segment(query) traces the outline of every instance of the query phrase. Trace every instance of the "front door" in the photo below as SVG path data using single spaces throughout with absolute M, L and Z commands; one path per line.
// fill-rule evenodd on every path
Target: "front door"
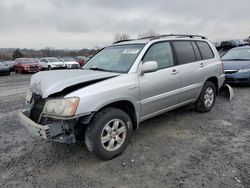
M 142 63 L 149 61 L 156 61 L 158 64 L 158 70 L 154 72 L 144 74 L 139 76 L 140 88 L 141 115 L 141 119 L 143 120 L 155 115 L 160 114 L 168 108 L 177 104 L 178 104 L 178 90 L 180 87 L 180 83 L 177 70 L 174 64 L 174 59 L 172 53 L 171 47 L 169 42 L 161 42 L 152 45 L 146 53 L 142 61 Z

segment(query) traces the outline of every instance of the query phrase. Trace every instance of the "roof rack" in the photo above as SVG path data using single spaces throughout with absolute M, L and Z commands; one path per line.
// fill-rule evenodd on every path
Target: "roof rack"
M 158 39 L 166 37 L 174 37 L 172 36 L 179 38 L 185 38 L 183 37 L 187 38 L 185 37 L 192 38 L 196 38 L 207 39 L 207 37 L 199 35 L 195 35 L 181 34 L 168 34 L 166 35 L 161 35 L 153 37 L 150 38 L 150 40 Z
M 117 44 L 118 43 L 130 41 L 135 40 L 133 39 L 126 39 L 124 40 L 120 40 L 113 43 L 113 44 Z

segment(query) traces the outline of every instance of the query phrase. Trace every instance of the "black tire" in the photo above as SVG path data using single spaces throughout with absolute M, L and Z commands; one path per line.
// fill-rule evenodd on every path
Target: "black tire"
M 217 91 L 214 83 L 213 83 L 209 81 L 205 82 L 205 83 L 202 89 L 202 90 L 198 99 L 195 103 L 195 110 L 199 112 L 203 113 L 211 111 L 211 110 L 213 107 L 216 99 L 216 95 Z M 211 88 L 213 92 L 213 98 L 212 96 L 210 97 L 214 99 L 213 100 L 209 106 L 208 104 L 207 106 L 205 97 L 206 95 L 206 91 L 210 88 Z
M 51 66 L 48 66 L 48 70 L 52 70 Z
M 119 109 L 115 108 L 106 108 L 96 113 L 87 128 L 85 135 L 85 143 L 88 150 L 93 153 L 98 157 L 106 160 L 111 159 L 119 155 L 124 151 L 132 137 L 132 123 L 130 117 L 123 111 Z M 109 122 L 113 120 L 117 120 L 117 119 L 124 123 L 121 126 L 126 127 L 126 131 L 123 142 L 122 143 L 116 150 L 112 151 L 108 151 L 105 147 L 101 140 L 102 137 L 104 133 L 104 128 Z M 118 145 L 120 144 L 116 141 L 113 141 Z M 118 133 L 118 128 L 116 130 Z

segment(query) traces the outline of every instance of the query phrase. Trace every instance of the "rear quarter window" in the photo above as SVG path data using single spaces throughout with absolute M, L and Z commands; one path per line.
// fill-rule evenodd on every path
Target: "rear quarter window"
M 178 61 L 179 64 L 182 65 L 180 64 L 185 64 L 189 63 L 196 62 L 196 58 L 194 50 L 192 45 L 191 42 L 187 41 L 174 41 L 173 44 L 176 54 Z
M 207 42 L 198 41 L 196 42 L 200 50 L 202 57 L 204 60 L 208 59 L 212 59 L 214 58 L 214 54 L 212 50 Z

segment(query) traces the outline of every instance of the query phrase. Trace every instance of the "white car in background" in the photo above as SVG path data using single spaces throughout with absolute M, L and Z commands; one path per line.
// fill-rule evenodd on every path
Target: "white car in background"
M 68 69 L 79 69 L 80 68 L 80 64 L 77 62 L 76 62 L 74 58 L 70 57 L 63 57 L 60 59 L 60 63 L 61 62 L 65 63 Z
M 40 59 L 40 64 L 42 67 L 42 69 L 50 69 L 48 70 L 57 69 L 63 69 L 67 68 L 66 65 L 57 58 L 53 57 L 45 57 Z

